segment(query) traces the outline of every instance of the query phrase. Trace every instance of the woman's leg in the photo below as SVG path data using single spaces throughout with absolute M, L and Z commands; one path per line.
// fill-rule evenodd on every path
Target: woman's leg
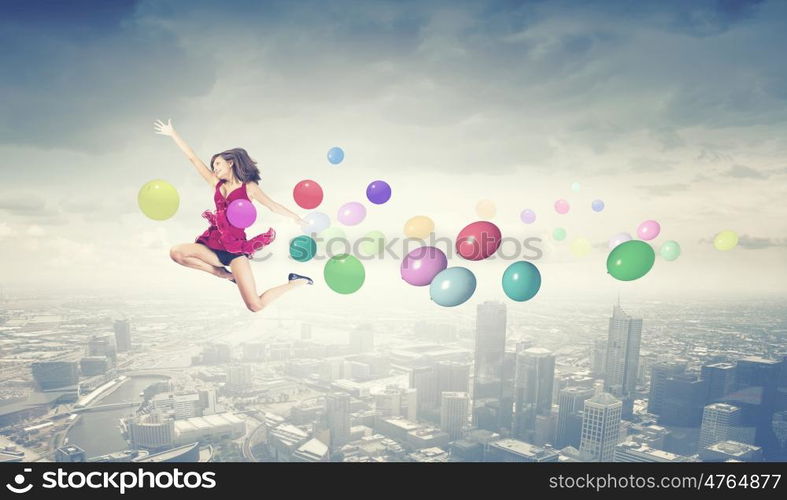
M 256 285 L 249 261 L 246 257 L 239 257 L 232 260 L 230 266 L 232 273 L 241 293 L 241 295 L 248 309 L 253 312 L 259 312 L 272 302 L 286 292 L 306 283 L 303 279 L 294 280 L 270 289 L 257 296 Z
M 232 279 L 232 274 L 227 271 L 219 260 L 216 254 L 204 245 L 197 243 L 178 244 L 170 249 L 170 257 L 176 262 L 184 266 L 204 271 L 216 276 L 226 279 Z

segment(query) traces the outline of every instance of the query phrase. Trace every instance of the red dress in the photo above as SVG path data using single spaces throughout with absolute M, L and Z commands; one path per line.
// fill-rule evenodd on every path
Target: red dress
M 236 254 L 242 254 L 250 258 L 258 250 L 274 241 L 276 234 L 272 227 L 265 233 L 255 236 L 247 241 L 244 229 L 233 226 L 227 218 L 226 211 L 230 203 L 238 199 L 249 200 L 245 184 L 232 191 L 226 198 L 222 195 L 220 187 L 226 182 L 222 180 L 216 184 L 214 198 L 216 209 L 215 213 L 207 210 L 201 215 L 210 222 L 210 227 L 194 241 L 215 250 L 221 250 Z

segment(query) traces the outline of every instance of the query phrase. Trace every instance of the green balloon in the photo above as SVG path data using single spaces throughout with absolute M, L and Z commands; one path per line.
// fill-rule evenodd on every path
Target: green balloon
M 319 233 L 318 238 L 320 250 L 327 255 L 331 256 L 349 252 L 351 251 L 350 243 L 343 229 L 335 226 L 332 226 Z
M 177 211 L 179 206 L 179 196 L 177 191 L 169 182 L 159 179 L 149 181 L 149 182 L 142 186 L 138 194 L 138 204 L 142 212 L 151 219 L 160 221 L 168 219 L 174 215 Z
M 563 228 L 558 227 L 553 230 L 553 239 L 557 241 L 561 241 L 565 239 L 567 234 L 565 229 Z
M 325 281 L 332 290 L 341 294 L 350 294 L 355 292 L 360 289 L 364 282 L 365 278 L 365 271 L 361 262 L 354 256 L 347 254 L 341 254 L 330 258 L 326 263 L 324 269 L 324 277 Z
M 316 243 L 311 237 L 303 235 L 292 239 L 290 243 L 290 250 L 289 248 L 290 256 L 295 260 L 301 262 L 306 262 L 312 259 L 316 253 L 317 248 Z
M 663 243 L 660 248 L 659 252 L 662 258 L 668 261 L 674 261 L 680 256 L 681 252 L 681 247 L 676 241 L 670 240 Z
M 614 248 L 610 253 L 607 260 L 607 268 L 609 273 L 615 278 L 622 281 L 632 281 L 640 278 L 649 272 L 655 261 L 655 253 L 652 247 L 646 242 L 639 240 L 631 240 L 622 243 Z
M 383 250 L 385 243 L 385 235 L 379 231 L 370 231 L 364 235 L 358 246 L 359 253 L 368 257 L 379 255 Z

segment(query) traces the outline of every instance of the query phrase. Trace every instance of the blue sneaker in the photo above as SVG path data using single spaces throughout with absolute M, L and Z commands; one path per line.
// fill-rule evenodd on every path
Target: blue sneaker
M 307 280 L 309 285 L 313 285 L 313 281 L 311 278 L 294 273 L 290 273 L 288 276 L 288 280 L 291 281 L 298 279 L 303 279 Z

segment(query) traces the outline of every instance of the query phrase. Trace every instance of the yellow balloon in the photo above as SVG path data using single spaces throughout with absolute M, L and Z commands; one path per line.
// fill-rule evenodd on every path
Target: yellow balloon
M 179 205 L 179 195 L 175 188 L 168 182 L 160 179 L 149 181 L 149 182 L 142 186 L 138 194 L 138 204 L 142 212 L 148 217 L 154 220 L 165 220 L 170 218 L 177 212 Z
M 494 202 L 490 200 L 486 199 L 478 202 L 476 206 L 476 211 L 478 216 L 483 219 L 490 219 L 494 217 L 496 213 L 496 207 Z
M 434 230 L 434 222 L 429 217 L 423 216 L 416 216 L 409 219 L 405 224 L 404 229 L 404 233 L 406 237 L 424 239 L 428 237 Z
M 572 254 L 578 257 L 583 257 L 590 253 L 591 249 L 591 245 L 588 239 L 582 237 L 578 237 L 572 241 L 570 247 Z
M 729 230 L 725 230 L 718 233 L 715 237 L 713 242 L 714 246 L 717 250 L 724 251 L 730 250 L 737 246 L 739 240 L 738 235 L 733 231 Z

